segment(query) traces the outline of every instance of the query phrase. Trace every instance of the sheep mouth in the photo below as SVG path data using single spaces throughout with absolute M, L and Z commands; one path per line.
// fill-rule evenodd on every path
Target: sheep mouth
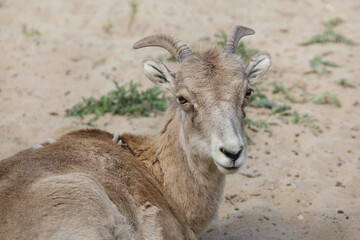
M 225 167 L 221 165 L 221 167 L 225 168 L 227 170 L 236 170 L 240 167 Z
M 226 167 L 220 164 L 215 162 L 218 169 L 219 170 L 224 174 L 228 174 L 235 173 L 240 167 L 241 166 Z

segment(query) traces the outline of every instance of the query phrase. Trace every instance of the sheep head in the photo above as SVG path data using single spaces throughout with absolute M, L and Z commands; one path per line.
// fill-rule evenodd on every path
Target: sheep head
M 151 46 L 155 46 L 164 48 L 174 55 L 179 63 L 179 70 L 175 73 L 171 72 L 163 63 L 153 59 L 148 59 L 143 62 L 143 72 L 153 83 L 166 89 L 174 95 L 177 101 L 175 103 L 181 118 L 179 129 L 179 136 L 181 144 L 188 156 L 213 162 L 220 171 L 225 174 L 236 172 L 246 161 L 246 150 L 247 142 L 244 130 L 245 107 L 247 106 L 252 91 L 251 84 L 262 77 L 270 67 L 271 61 L 270 55 L 266 53 L 260 53 L 252 57 L 249 63 L 245 67 L 240 56 L 236 55 L 236 47 L 241 37 L 255 33 L 252 29 L 241 26 L 235 26 L 230 32 L 223 52 L 215 49 L 211 49 L 201 52 L 194 52 L 184 43 L 176 37 L 165 34 L 160 34 L 146 37 L 134 44 L 134 49 Z

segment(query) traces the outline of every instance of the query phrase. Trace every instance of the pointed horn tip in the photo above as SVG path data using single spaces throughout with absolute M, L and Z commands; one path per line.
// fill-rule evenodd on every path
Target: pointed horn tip
M 153 46 L 157 46 L 158 45 L 153 45 L 154 38 L 159 37 L 161 38 L 167 35 L 168 34 L 164 34 L 160 33 L 161 34 L 156 34 L 147 36 L 142 38 L 133 44 L 133 49 L 139 49 L 145 47 Z M 147 41 L 151 40 L 150 41 L 150 42 Z
M 146 44 L 147 40 L 155 36 L 156 35 L 151 35 L 144 37 L 140 39 L 136 42 L 134 43 L 132 47 L 134 48 L 132 49 L 137 49 L 142 48 L 148 46 L 148 44 Z
M 141 48 L 141 46 L 140 41 L 138 41 L 134 43 L 132 47 L 132 48 L 136 50 L 137 49 Z
M 237 25 L 232 28 L 234 29 L 241 30 L 248 35 L 252 35 L 255 34 L 255 30 L 252 29 L 244 26 L 238 25 Z

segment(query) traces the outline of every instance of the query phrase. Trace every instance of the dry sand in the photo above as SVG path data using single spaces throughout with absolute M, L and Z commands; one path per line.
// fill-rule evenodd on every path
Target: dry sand
M 268 51 L 272 56 L 273 64 L 263 83 L 275 81 L 291 86 L 297 83 L 307 89 L 305 96 L 298 91 L 294 93 L 298 99 L 318 96 L 326 90 L 339 98 L 342 107 L 304 103 L 292 104 L 292 108 L 302 114 L 306 113 L 315 118 L 321 129 L 315 136 L 308 127 L 299 124 L 280 124 L 269 127 L 273 135 L 261 131 L 257 133 L 249 132 L 256 145 L 250 146 L 247 164 L 240 172 L 228 177 L 218 217 L 200 239 L 360 239 L 360 89 L 359 85 L 360 67 L 360 47 L 341 44 L 314 45 L 301 48 L 298 43 L 308 39 L 315 34 L 324 31 L 321 23 L 335 17 L 341 17 L 345 22 L 334 29 L 360 44 L 360 1 L 269 1 L 196 1 L 139 1 L 139 9 L 132 27 L 128 32 L 130 12 L 129 1 L 105 0 L 100 1 L 82 0 L 47 1 L 39 0 L 7 0 L 0 11 L 0 156 L 4 158 L 32 145 L 42 142 L 49 137 L 56 138 L 69 131 L 86 127 L 76 118 L 64 118 L 65 111 L 86 96 L 100 97 L 114 88 L 112 79 L 122 84 L 132 80 L 146 87 L 152 86 L 141 72 L 141 61 L 147 57 L 155 57 L 166 52 L 156 48 L 134 51 L 130 48 L 137 39 L 150 34 L 162 32 L 171 33 L 196 46 L 202 47 L 215 43 L 213 35 L 219 28 L 228 31 L 236 23 L 256 29 L 257 35 L 242 39 L 250 47 Z M 106 115 L 97 122 L 98 127 L 104 130 L 152 134 L 158 130 L 160 117 L 128 119 L 124 117 Z M 334 52 L 327 59 L 342 65 L 327 76 L 303 75 L 309 68 L 308 62 L 312 57 L 330 50 Z M 248 116 L 256 120 L 261 119 L 279 123 L 268 111 L 249 109 Z M 343 88 L 333 82 L 341 78 L 347 78 L 357 88 Z M 23 33 L 24 25 L 28 31 L 38 30 L 42 36 L 25 37 Z M 110 34 L 104 32 L 103 27 L 110 20 L 113 24 Z M 247 177 L 240 173 L 254 173 L 254 171 L 261 175 L 253 178 Z M 93 66 L 101 58 L 107 58 L 104 65 Z M 169 64 L 173 70 L 177 64 Z

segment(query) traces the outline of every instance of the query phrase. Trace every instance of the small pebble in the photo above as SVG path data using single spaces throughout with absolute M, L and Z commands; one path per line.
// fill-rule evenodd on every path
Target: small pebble
M 299 215 L 296 217 L 300 220 L 303 220 L 304 218 L 304 216 L 300 215 Z
M 342 210 L 338 210 L 337 213 L 342 214 L 345 212 Z
M 345 188 L 345 187 L 342 183 L 342 182 L 337 181 L 335 185 L 337 187 L 341 187 Z

